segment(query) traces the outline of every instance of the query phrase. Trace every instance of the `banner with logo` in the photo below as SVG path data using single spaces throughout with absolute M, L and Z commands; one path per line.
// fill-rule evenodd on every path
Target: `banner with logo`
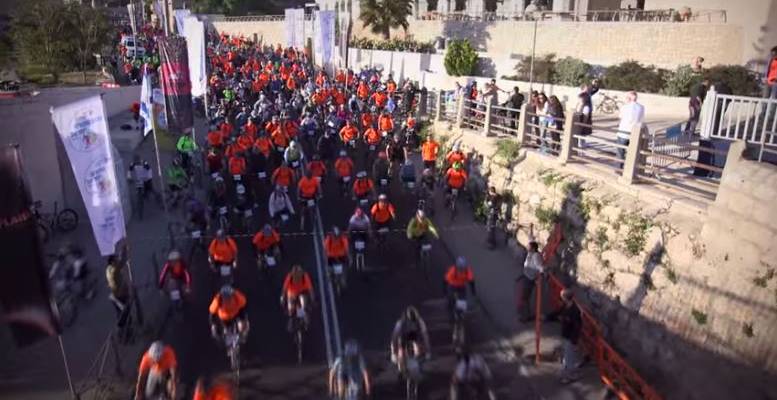
M 320 55 L 320 65 L 325 68 L 329 65 L 332 60 L 332 56 L 334 52 L 335 40 L 335 12 L 332 10 L 325 10 L 316 12 L 316 36 L 314 39 L 316 51 L 316 54 Z
M 174 17 L 176 25 L 176 30 L 179 35 L 184 36 L 184 24 L 185 18 L 191 15 L 191 11 L 187 9 L 175 9 L 174 12 Z
M 301 47 L 304 45 L 304 9 L 294 9 L 290 8 L 285 10 L 285 17 L 284 21 L 286 42 L 286 46 Z
M 47 337 L 56 335 L 61 332 L 51 301 L 47 269 L 43 257 L 43 249 L 38 235 L 37 222 L 30 210 L 31 198 L 24 180 L 20 150 L 15 146 L 6 146 L 0 149 L 0 238 L 0 251 L 3 255 L 0 261 L 0 303 L 3 314 L 0 318 L 8 323 L 15 342 L 20 346 L 27 346 Z
M 347 67 L 348 46 L 350 26 L 350 12 L 341 12 L 339 16 L 338 27 L 339 25 L 338 49 L 338 53 L 341 67 Z
M 191 84 L 189 73 L 187 45 L 184 38 L 171 36 L 163 38 L 159 41 L 158 46 L 161 56 L 161 84 L 165 98 L 167 123 L 169 131 L 176 134 L 189 134 L 193 126 L 193 118 Z
M 160 129 L 166 130 L 168 129 L 167 122 L 165 100 L 164 94 L 160 88 L 154 88 L 152 91 L 152 100 L 155 119 L 156 127 Z
M 140 104 L 140 116 L 143 120 L 144 124 L 143 129 L 143 137 L 147 136 L 153 129 L 152 110 L 153 105 L 152 100 L 152 92 L 151 83 L 147 73 L 144 73 L 141 85 Z
M 65 147 L 67 154 L 90 220 L 100 253 L 104 256 L 114 254 L 116 243 L 126 236 L 124 219 L 112 154 L 108 125 L 102 98 L 98 95 L 52 109 L 52 119 Z
M 207 80 L 206 71 L 205 42 L 205 28 L 203 23 L 194 16 L 189 16 L 184 19 L 183 34 L 186 40 L 188 57 L 189 72 L 191 88 L 191 96 L 196 97 L 203 96 L 206 91 Z

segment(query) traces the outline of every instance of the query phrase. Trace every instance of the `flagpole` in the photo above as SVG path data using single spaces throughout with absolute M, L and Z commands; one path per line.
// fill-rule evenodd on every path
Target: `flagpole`
M 72 376 L 70 370 L 67 356 L 64 348 L 62 336 L 61 334 L 57 335 L 59 347 L 61 352 L 62 357 L 67 379 L 69 387 L 70 394 L 74 400 L 80 400 L 80 397 L 76 391 L 72 380 Z
M 152 95 L 152 105 L 151 109 L 152 131 L 155 153 L 157 168 L 157 172 L 159 176 L 160 182 L 160 194 L 161 192 L 163 211 L 165 212 L 166 218 L 170 218 L 167 214 L 167 200 L 165 195 L 164 184 L 164 179 L 161 168 L 161 162 L 157 137 L 157 125 L 156 118 L 155 105 L 153 101 L 153 93 Z

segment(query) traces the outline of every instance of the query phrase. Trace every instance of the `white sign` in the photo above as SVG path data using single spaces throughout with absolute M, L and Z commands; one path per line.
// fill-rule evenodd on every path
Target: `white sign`
M 112 156 L 110 136 L 103 101 L 99 95 L 57 107 L 52 109 L 52 120 L 61 138 L 65 148 L 90 220 L 100 253 L 104 256 L 115 254 L 115 244 L 126 236 L 125 223 Z
M 316 12 L 316 27 L 315 31 L 316 35 L 314 39 L 315 42 L 316 54 L 320 56 L 320 66 L 324 68 L 328 68 L 332 60 L 335 44 L 335 12 L 332 10 L 325 10 Z
M 183 22 L 183 35 L 186 39 L 188 56 L 189 73 L 191 84 L 191 93 L 193 97 L 199 97 L 205 95 L 207 82 L 206 71 L 205 42 L 204 24 L 194 16 L 186 16 Z

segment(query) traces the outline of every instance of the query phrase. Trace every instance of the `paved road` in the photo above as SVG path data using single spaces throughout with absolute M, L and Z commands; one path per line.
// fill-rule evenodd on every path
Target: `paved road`
M 235 285 L 247 295 L 251 331 L 242 352 L 244 361 L 241 371 L 240 398 L 301 399 L 322 398 L 326 387 L 325 379 L 327 366 L 340 351 L 341 344 L 348 338 L 356 338 L 363 346 L 370 369 L 376 378 L 376 398 L 402 398 L 404 386 L 399 384 L 387 358 L 387 347 L 392 327 L 402 310 L 411 304 L 417 306 L 429 325 L 434 358 L 428 366 L 428 378 L 423 387 L 427 399 L 446 399 L 448 382 L 454 361 L 450 341 L 450 328 L 446 316 L 441 282 L 444 268 L 451 264 L 452 257 L 440 241 L 433 246 L 431 280 L 413 266 L 415 257 L 412 247 L 404 236 L 404 227 L 415 211 L 416 202 L 410 195 L 402 194 L 398 183 L 392 185 L 390 198 L 397 208 L 398 217 L 385 252 L 369 246 L 366 259 L 368 273 L 349 276 L 349 286 L 339 299 L 333 296 L 323 269 L 322 234 L 336 224 L 344 228 L 356 202 L 342 196 L 330 181 L 324 185 L 324 197 L 319 206 L 320 219 L 313 230 L 300 231 L 296 218 L 282 230 L 285 252 L 282 263 L 273 280 L 262 280 L 255 263 L 248 235 L 238 235 L 239 257 Z M 174 346 L 179 356 L 183 384 L 190 388 L 198 376 L 230 371 L 224 350 L 210 335 L 207 318 L 207 306 L 218 286 L 216 277 L 209 273 L 204 253 L 196 253 L 192 259 L 193 293 L 182 320 L 166 318 L 162 338 Z M 278 302 L 281 280 L 292 263 L 301 263 L 313 278 L 318 300 L 305 345 L 304 363 L 297 366 L 293 343 L 287 331 L 285 316 Z M 516 367 L 489 352 L 489 359 L 496 372 L 500 398 L 532 398 L 531 393 L 516 393 L 514 388 L 527 386 L 513 384 L 517 378 Z M 476 310 L 470 314 L 470 325 L 477 341 L 483 344 L 483 351 L 489 351 L 488 340 L 495 338 L 490 323 L 480 311 Z M 262 189 L 259 208 L 254 223 L 257 228 L 267 220 L 266 189 Z

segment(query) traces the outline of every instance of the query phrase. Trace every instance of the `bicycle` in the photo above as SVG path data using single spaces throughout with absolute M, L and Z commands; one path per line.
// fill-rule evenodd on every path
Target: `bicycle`
M 297 353 L 297 360 L 298 364 L 302 364 L 303 354 L 303 346 L 304 332 L 306 329 L 306 311 L 304 307 L 303 308 L 297 299 L 294 310 L 294 311 L 290 317 L 289 326 L 293 341 L 295 345 Z
M 304 199 L 301 199 L 302 205 L 301 204 L 300 223 L 300 230 L 304 232 L 305 226 L 305 222 L 306 220 L 310 221 L 312 227 L 314 225 L 315 219 L 315 215 L 314 211 L 316 206 L 316 201 L 312 198 Z
M 457 213 L 456 206 L 456 201 L 458 197 L 459 189 L 451 188 L 450 190 L 450 194 L 446 196 L 447 205 L 450 211 L 450 215 L 452 222 L 455 218 Z
M 457 291 L 453 295 L 451 303 L 452 310 L 451 311 L 453 321 L 452 338 L 452 343 L 455 348 L 460 348 L 466 344 L 465 315 L 468 308 L 468 302 L 466 298 L 466 293 L 462 294 Z
M 602 93 L 603 98 L 602 99 L 597 106 L 595 110 L 596 113 L 611 114 L 617 113 L 619 111 L 619 107 L 624 103 L 616 96 L 611 97 L 606 94 Z
M 68 208 L 59 209 L 56 200 L 54 203 L 54 208 L 52 213 L 44 213 L 40 211 L 42 205 L 42 201 L 34 201 L 32 208 L 32 213 L 37 222 L 38 232 L 42 242 L 46 243 L 50 238 L 52 233 L 57 232 L 70 232 L 76 229 L 79 221 L 79 217 L 75 210 Z
M 357 272 L 364 272 L 366 268 L 365 265 L 366 239 L 365 241 L 366 232 L 354 232 L 353 236 L 354 242 L 353 241 L 355 255 L 354 262 L 354 267 Z
M 421 238 L 419 244 L 419 255 L 420 265 L 423 270 L 426 280 L 429 281 L 430 277 L 429 273 L 431 266 L 431 253 L 432 245 L 427 239 Z

